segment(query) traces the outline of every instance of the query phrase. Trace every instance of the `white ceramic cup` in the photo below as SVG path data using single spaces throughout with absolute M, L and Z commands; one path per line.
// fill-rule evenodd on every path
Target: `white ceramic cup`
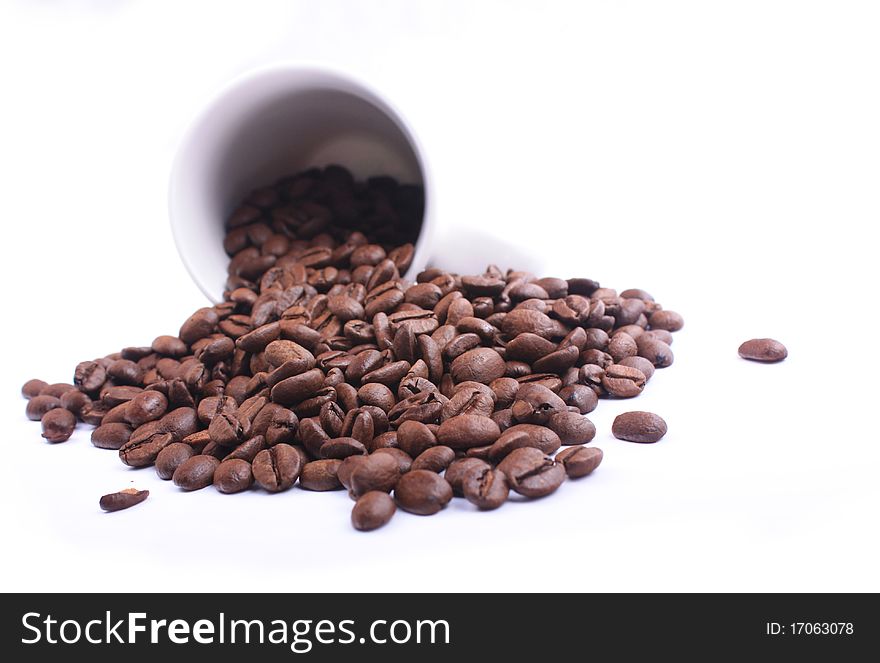
M 403 183 L 422 184 L 425 192 L 425 212 L 408 277 L 413 277 L 427 265 L 434 228 L 434 194 L 426 160 L 413 131 L 396 109 L 374 90 L 345 74 L 322 67 L 283 64 L 252 71 L 235 79 L 215 96 L 197 117 L 184 136 L 173 165 L 170 184 L 169 210 L 173 233 L 180 256 L 196 284 L 214 303 L 221 301 L 229 258 L 222 247 L 226 219 L 245 195 L 254 188 L 309 167 L 342 164 L 360 179 L 373 175 L 391 175 Z

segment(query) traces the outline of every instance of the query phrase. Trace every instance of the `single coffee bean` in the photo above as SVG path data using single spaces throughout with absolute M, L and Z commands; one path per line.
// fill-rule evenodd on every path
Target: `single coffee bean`
M 48 386 L 47 382 L 37 379 L 33 379 L 28 381 L 23 385 L 21 390 L 22 396 L 27 399 L 31 399 L 39 395 L 42 389 Z
M 558 395 L 567 406 L 576 406 L 582 415 L 594 411 L 598 404 L 598 397 L 594 390 L 585 385 L 579 384 L 574 384 L 562 388 Z
M 56 397 L 47 395 L 38 395 L 31 398 L 28 402 L 26 408 L 26 414 L 27 418 L 33 421 L 40 421 L 46 413 L 51 410 L 63 407 L 60 399 Z
M 112 423 L 102 424 L 93 430 L 91 436 L 91 441 L 94 446 L 100 448 L 117 450 L 121 448 L 124 444 L 128 442 L 132 434 L 132 427 L 126 423 Z
M 394 491 L 395 498 L 397 505 L 408 512 L 420 515 L 432 515 L 444 508 L 452 498 L 453 494 L 452 487 L 443 477 L 427 470 L 412 470 L 400 478 Z
M 215 471 L 220 464 L 219 460 L 212 456 L 203 454 L 193 456 L 178 466 L 173 475 L 173 484 L 185 491 L 192 491 L 204 488 L 213 483 Z
M 72 390 L 67 392 L 60 397 L 61 405 L 79 418 L 85 408 L 91 404 L 92 402 L 88 395 L 81 391 L 77 390 Z
M 179 442 L 170 444 L 161 450 L 156 457 L 155 466 L 157 474 L 161 480 L 171 480 L 178 467 L 196 454 L 192 446 L 183 442 Z
M 418 456 L 427 449 L 437 444 L 437 439 L 433 432 L 424 424 L 418 421 L 412 420 L 402 422 L 397 431 L 397 444 L 399 448 L 413 458 Z
M 674 311 L 664 310 L 659 310 L 650 315 L 649 321 L 650 326 L 654 329 L 660 329 L 672 332 L 680 330 L 684 324 L 682 316 Z
M 783 361 L 787 356 L 787 350 L 783 344 L 773 339 L 767 338 L 753 339 L 745 342 L 740 345 L 738 351 L 740 357 L 749 360 L 768 363 Z
M 299 480 L 301 488 L 312 491 L 328 491 L 341 489 L 342 485 L 337 476 L 337 472 L 343 461 L 336 459 L 323 459 L 304 463 Z
M 268 492 L 283 492 L 293 486 L 300 474 L 303 464 L 302 458 L 293 446 L 281 443 L 260 452 L 254 459 L 252 466 L 253 475 L 257 484 Z
M 441 423 L 437 433 L 438 442 L 455 450 L 490 445 L 496 441 L 501 435 L 500 427 L 490 418 L 478 415 L 463 414 L 451 418 Z
M 144 467 L 154 464 L 159 452 L 174 441 L 173 436 L 169 433 L 157 431 L 149 434 L 137 437 L 133 436 L 119 450 L 119 455 L 122 462 L 131 467 Z
M 45 413 L 41 419 L 42 429 L 42 435 L 49 443 L 58 443 L 63 442 L 69 439 L 76 427 L 76 418 L 70 411 L 64 408 L 55 408 Z
M 494 380 L 504 376 L 506 371 L 505 363 L 501 356 L 494 350 L 490 348 L 475 348 L 464 353 L 456 358 L 450 366 L 450 372 L 455 382 L 473 381 L 481 383 L 488 384 Z
M 238 445 L 248 438 L 250 433 L 250 422 L 246 417 L 233 414 L 221 413 L 213 418 L 208 428 L 210 439 L 219 445 L 226 447 L 233 447 Z
M 267 447 L 264 436 L 260 435 L 255 435 L 239 445 L 225 455 L 224 459 L 239 459 L 251 463 L 258 453 Z M 227 448 L 222 448 L 225 452 Z
M 371 491 L 379 491 L 389 493 L 394 489 L 401 476 L 397 460 L 389 455 L 385 454 L 374 454 L 367 457 L 365 461 L 357 465 L 351 473 L 349 483 L 351 496 L 357 498 Z
M 559 436 L 562 445 L 580 445 L 589 443 L 595 437 L 596 431 L 595 425 L 587 418 L 579 413 L 567 412 L 561 412 L 552 415 L 548 424 L 549 428 Z
M 612 424 L 612 432 L 615 437 L 622 440 L 643 443 L 653 443 L 658 441 L 667 433 L 667 424 L 662 418 L 653 413 L 641 411 L 630 411 L 617 416 Z
M 505 474 L 495 469 L 486 469 L 482 471 L 472 471 L 465 476 L 462 485 L 462 491 L 465 498 L 482 510 L 494 510 L 501 506 L 507 499 L 509 492 L 508 480 Z
M 161 418 L 166 413 L 168 406 L 168 401 L 165 395 L 158 391 L 151 390 L 147 390 L 137 394 L 127 405 L 125 415 L 127 420 L 132 426 L 137 427 L 147 422 Z
M 638 356 L 630 356 L 623 359 L 618 363 L 621 365 L 636 369 L 642 372 L 645 376 L 646 380 L 650 380 L 655 371 L 655 366 L 649 359 Z
M 375 448 L 372 454 L 386 454 L 394 458 L 398 465 L 399 470 L 401 474 L 408 472 L 412 468 L 413 460 L 411 456 L 399 448 L 393 447 Z
M 358 440 L 352 437 L 340 437 L 326 440 L 320 447 L 320 457 L 326 459 L 332 458 L 341 459 L 354 455 L 364 455 L 367 453 L 365 445 Z
M 646 381 L 645 375 L 636 369 L 625 366 L 615 364 L 608 366 L 605 370 L 605 375 L 602 381 L 602 385 L 608 394 L 620 398 L 631 398 L 639 395 L 644 388 Z
M 97 362 L 91 361 L 86 361 L 77 365 L 74 374 L 74 384 L 79 387 L 85 392 L 93 394 L 99 391 L 106 381 L 107 377 L 106 370 L 104 366 Z
M 438 473 L 443 472 L 455 458 L 455 452 L 450 448 L 446 446 L 435 446 L 424 451 L 412 461 L 411 470 L 423 469 Z
M 674 359 L 674 355 L 668 344 L 652 336 L 647 336 L 643 334 L 636 341 L 639 356 L 645 358 L 656 367 L 661 368 L 667 367 L 673 363 Z
M 379 491 L 371 491 L 360 496 L 352 510 L 351 521 L 355 529 L 362 531 L 369 531 L 374 530 L 388 523 L 393 516 L 396 510 L 395 502 L 387 493 Z
M 538 449 L 545 454 L 551 454 L 560 448 L 561 442 L 559 435 L 549 428 L 543 426 L 531 424 L 516 424 L 503 432 L 496 442 L 491 445 L 487 453 L 488 458 L 494 462 L 498 462 L 515 450 L 524 447 L 530 447 Z
M 213 485 L 220 493 L 229 494 L 241 492 L 250 488 L 253 483 L 253 476 L 251 468 L 251 464 L 244 460 L 238 459 L 226 459 L 221 462 L 214 472 Z
M 524 496 L 534 498 L 546 496 L 557 490 L 564 480 L 566 476 L 563 465 L 554 461 L 551 457 L 547 456 L 539 450 L 531 447 L 524 447 L 512 451 L 496 468 L 507 476 L 510 486 L 514 491 Z
M 149 492 L 148 490 L 137 490 L 132 488 L 109 494 L 102 496 L 99 501 L 99 505 L 101 509 L 107 512 L 113 512 L 123 510 L 139 504 L 147 499 Z
M 592 473 L 601 462 L 603 457 L 603 453 L 601 449 L 594 447 L 573 446 L 565 449 L 556 455 L 556 461 L 562 463 L 569 478 L 579 478 Z

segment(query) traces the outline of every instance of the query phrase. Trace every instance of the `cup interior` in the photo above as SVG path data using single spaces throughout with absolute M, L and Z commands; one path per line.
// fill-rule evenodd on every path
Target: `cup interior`
M 323 70 L 282 67 L 250 74 L 229 85 L 206 108 L 191 127 L 180 148 L 172 172 L 169 209 L 175 240 L 182 259 L 201 290 L 214 302 L 221 301 L 229 258 L 222 248 L 226 219 L 250 190 L 307 168 L 338 164 L 345 166 L 360 180 L 374 175 L 389 175 L 404 183 L 419 184 L 425 188 L 425 211 L 410 273 L 414 274 L 426 264 L 431 198 L 422 155 L 405 121 L 380 96 L 362 84 L 340 74 Z

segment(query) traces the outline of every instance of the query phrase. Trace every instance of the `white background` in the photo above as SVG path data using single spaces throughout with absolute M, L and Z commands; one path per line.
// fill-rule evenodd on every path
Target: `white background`
M 4 466 L 0 497 L 3 539 L 0 584 L 3 590 L 728 590 L 880 590 L 878 530 L 877 243 L 880 165 L 880 11 L 872 2 L 341 2 L 6 1 L 0 7 L 0 166 L 4 291 L 2 392 Z M 418 131 L 436 172 L 441 227 L 475 223 L 544 261 L 547 275 L 586 275 L 618 289 L 642 286 L 688 321 L 673 345 L 677 357 L 636 402 L 603 402 L 592 416 L 606 460 L 591 478 L 567 484 L 553 497 L 484 514 L 459 501 L 431 519 L 399 513 L 385 529 L 364 535 L 349 527 L 350 501 L 344 493 L 221 496 L 211 489 L 185 495 L 149 470 L 129 471 L 112 453 L 92 448 L 85 427 L 65 444 L 49 446 L 25 417 L 19 386 L 30 377 L 67 382 L 75 363 L 171 332 L 204 300 L 179 263 L 166 218 L 166 184 L 174 148 L 190 118 L 213 90 L 243 70 L 282 59 L 318 61 L 348 69 L 389 95 Z M 611 439 L 614 415 L 632 408 L 657 411 L 670 423 L 668 437 L 651 447 Z M 738 359 L 736 346 L 755 335 L 784 340 L 791 357 L 781 365 L 756 365 Z M 148 502 L 126 512 L 106 516 L 97 509 L 98 496 L 131 485 L 152 491 Z M 506 265 L 511 256 L 487 248 L 485 261 Z

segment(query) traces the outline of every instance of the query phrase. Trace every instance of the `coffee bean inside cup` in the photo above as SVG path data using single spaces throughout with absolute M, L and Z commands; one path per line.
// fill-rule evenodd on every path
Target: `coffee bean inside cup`
M 300 489 L 319 492 L 346 489 L 354 501 L 351 524 L 364 532 L 382 527 L 400 510 L 420 515 L 441 514 L 454 496 L 476 505 L 472 512 L 501 508 L 512 492 L 530 500 L 552 494 L 569 479 L 592 475 L 602 460 L 602 450 L 589 446 L 598 432 L 587 416 L 605 399 L 630 399 L 653 387 L 652 375 L 672 363 L 671 338 L 685 324 L 681 315 L 665 309 L 643 289 L 614 290 L 588 278 L 557 278 L 489 265 L 481 274 L 461 275 L 436 267 L 408 276 L 425 204 L 422 188 L 381 175 L 359 181 L 341 165 L 298 172 L 250 192 L 229 215 L 224 245 L 229 259 L 223 302 L 198 309 L 175 331 L 75 365 L 69 384 L 30 379 L 21 386 L 29 419 L 42 422 L 43 436 L 52 443 L 70 439 L 78 423 L 94 426 L 90 448 L 113 449 L 129 467 L 155 466 L 157 475 L 187 492 L 210 488 L 227 495 L 256 491 L 264 499 L 281 492 L 295 510 Z M 657 415 L 630 412 L 615 420 L 614 436 L 639 442 L 656 442 L 666 429 Z M 141 502 L 148 492 L 121 492 L 101 498 L 102 509 L 117 510 Z M 779 356 L 778 348 L 747 346 L 749 358 Z

